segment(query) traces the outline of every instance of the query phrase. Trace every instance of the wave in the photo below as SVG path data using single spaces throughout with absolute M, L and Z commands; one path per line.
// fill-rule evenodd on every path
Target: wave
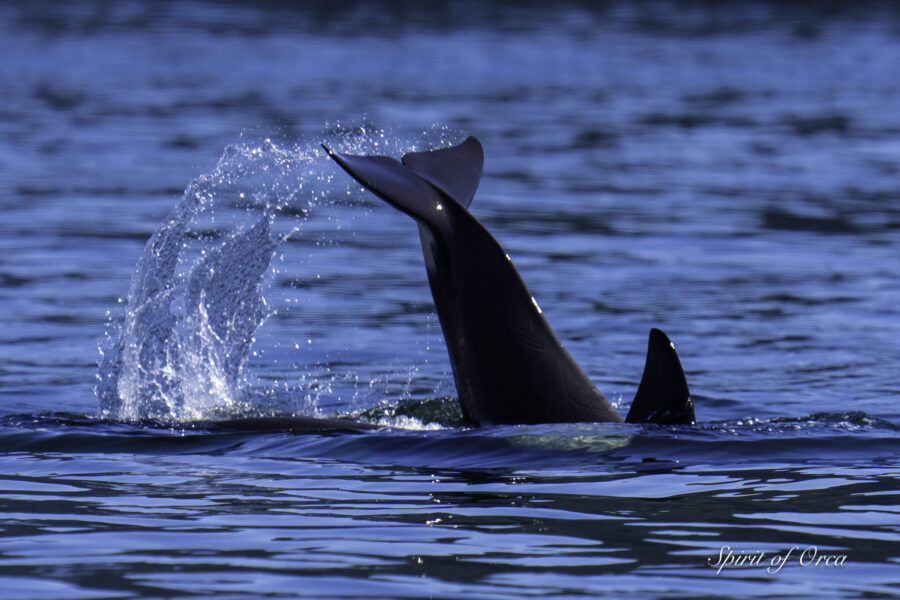
M 506 426 L 486 428 L 434 427 L 428 430 L 420 420 L 402 414 L 396 421 L 364 422 L 359 428 L 301 427 L 292 430 L 249 430 L 221 426 L 221 422 L 164 423 L 151 421 L 125 423 L 78 415 L 53 413 L 9 415 L 0 418 L 0 451 L 80 455 L 93 453 L 166 454 L 233 454 L 288 459 L 326 459 L 361 463 L 475 469 L 589 468 L 602 470 L 677 469 L 700 464 L 727 464 L 736 469 L 783 463 L 827 464 L 896 462 L 900 449 L 897 425 L 862 413 L 820 413 L 801 418 L 737 421 L 673 427 L 601 423 Z

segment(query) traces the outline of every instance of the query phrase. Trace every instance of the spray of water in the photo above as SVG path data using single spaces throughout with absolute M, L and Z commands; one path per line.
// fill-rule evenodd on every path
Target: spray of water
M 218 409 L 229 410 L 241 401 L 242 371 L 256 330 L 268 314 L 260 289 L 276 247 L 270 228 L 279 205 L 290 201 L 292 189 L 276 179 L 264 188 L 244 191 L 274 164 L 286 165 L 303 158 L 298 152 L 291 155 L 271 144 L 259 147 L 239 146 L 229 147 L 213 172 L 197 178 L 150 239 L 133 274 L 122 322 L 112 330 L 102 346 L 97 391 L 102 416 L 125 420 L 188 420 L 201 418 Z M 227 221 L 227 227 L 216 226 L 216 219 Z
M 247 366 L 258 328 L 275 313 L 263 297 L 264 283 L 283 242 L 293 235 L 302 235 L 302 221 L 315 206 L 333 202 L 335 195 L 347 195 L 346 185 L 337 193 L 331 184 L 333 170 L 321 168 L 327 161 L 317 144 L 280 146 L 267 139 L 259 143 L 242 143 L 227 147 L 214 170 L 192 181 L 182 197 L 150 238 L 133 274 L 127 298 L 121 300 L 122 314 L 112 317 L 101 350 L 97 389 L 101 417 L 129 421 L 148 420 L 178 422 L 261 413 L 284 412 L 316 414 L 318 395 L 329 391 L 339 373 L 330 378 L 298 376 L 294 382 L 270 382 L 263 394 Z M 367 126 L 346 128 L 337 123 L 327 136 L 332 144 L 347 151 L 362 153 L 398 153 L 416 149 L 416 145 Z M 426 143 L 433 147 L 445 131 L 427 132 Z M 268 397 L 270 407 L 260 400 Z

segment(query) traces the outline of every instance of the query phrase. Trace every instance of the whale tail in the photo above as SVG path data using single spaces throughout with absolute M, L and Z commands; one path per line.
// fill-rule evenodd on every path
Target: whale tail
M 476 425 L 529 424 L 555 422 L 620 422 L 624 420 L 592 383 L 559 341 L 505 251 L 481 223 L 467 211 L 482 174 L 484 154 L 478 139 L 471 137 L 456 147 L 406 154 L 401 161 L 389 157 L 339 154 L 323 146 L 330 156 L 358 182 L 386 202 L 417 221 L 430 286 L 450 358 L 458 395 L 465 416 Z M 653 329 L 644 376 L 629 417 L 632 422 L 675 423 L 693 422 L 693 413 L 680 364 L 666 335 Z
M 440 191 L 460 204 L 465 208 L 469 207 L 482 176 L 484 157 L 483 148 L 477 139 L 471 136 L 457 146 L 430 151 L 406 153 L 401 159 L 401 163 Z
M 420 221 L 431 222 L 435 217 L 434 213 L 443 197 L 450 198 L 464 208 L 468 209 L 482 176 L 484 155 L 480 142 L 475 137 L 470 137 L 457 146 L 430 151 L 406 153 L 402 158 L 402 162 L 388 156 L 363 156 L 337 153 L 322 143 L 324 150 L 348 173 L 361 184 L 392 206 Z
M 653 328 L 649 334 L 648 349 L 644 371 L 636 394 L 626 418 L 626 422 L 635 423 L 677 424 L 695 424 L 694 409 L 685 375 L 673 344 L 662 330 Z

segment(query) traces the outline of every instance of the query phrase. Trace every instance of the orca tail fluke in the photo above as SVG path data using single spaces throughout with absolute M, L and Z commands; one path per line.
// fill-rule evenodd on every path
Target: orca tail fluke
M 474 137 L 470 136 L 460 144 L 452 147 L 428 151 L 407 153 L 401 159 L 402 164 L 413 171 L 433 186 L 466 208 L 470 205 L 483 173 L 484 153 L 480 142 Z
M 408 153 L 402 157 L 402 163 L 391 157 L 341 154 L 322 144 L 327 154 L 363 186 L 394 207 L 420 221 L 431 222 L 440 217 L 442 198 L 450 198 L 464 208 L 468 208 L 479 184 L 483 169 L 483 150 L 479 141 L 472 136 L 457 146 L 430 151 Z
M 327 154 L 369 191 L 418 222 L 420 239 L 433 298 L 444 335 L 463 412 L 476 425 L 563 422 L 622 422 L 622 418 L 590 381 L 553 332 L 503 248 L 468 210 L 483 171 L 483 149 L 477 139 L 469 138 L 457 146 L 425 152 L 407 153 L 401 161 L 385 156 L 362 156 L 336 153 L 325 146 Z M 694 414 L 685 377 L 673 346 L 664 333 L 654 328 L 651 332 L 646 365 L 639 389 L 626 420 L 635 423 L 683 424 L 694 423 Z
M 650 331 L 645 367 L 636 395 L 626 418 L 626 422 L 635 423 L 676 424 L 695 424 L 694 408 L 685 376 L 674 346 L 664 332 L 655 328 Z
M 419 220 L 430 221 L 438 203 L 435 199 L 440 196 L 429 184 L 412 170 L 404 166 L 394 158 L 383 156 L 369 156 L 341 154 L 334 151 L 322 144 L 329 156 L 333 159 L 349 174 L 364 187 L 395 208 Z

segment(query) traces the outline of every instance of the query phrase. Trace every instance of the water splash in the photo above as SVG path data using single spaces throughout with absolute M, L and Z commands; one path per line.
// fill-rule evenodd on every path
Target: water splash
M 291 373 L 291 379 L 264 377 L 262 382 L 248 368 L 258 328 L 279 309 L 270 306 L 263 295 L 266 276 L 279 273 L 272 265 L 274 257 L 285 252 L 284 242 L 296 236 L 313 208 L 344 203 L 351 192 L 348 181 L 332 184 L 333 173 L 317 141 L 303 145 L 281 146 L 267 139 L 259 143 L 247 142 L 227 147 L 214 170 L 194 180 L 148 242 L 134 272 L 121 316 L 111 320 L 101 351 L 96 390 L 101 417 L 127 421 L 148 420 L 178 422 L 244 415 L 299 413 L 318 414 L 321 397 L 340 396 L 349 386 L 351 409 L 376 381 L 360 381 L 357 375 L 333 371 Z M 348 127 L 336 123 L 325 133 L 330 145 L 351 153 L 398 153 L 451 144 L 446 128 L 437 128 L 404 138 L 367 125 Z
M 269 314 L 261 289 L 278 244 L 271 231 L 276 212 L 291 203 L 302 184 L 300 177 L 292 181 L 287 177 L 310 157 L 299 149 L 283 150 L 267 140 L 262 146 L 229 146 L 214 171 L 195 179 L 148 242 L 133 274 L 122 323 L 113 326 L 101 348 L 97 390 L 101 416 L 123 420 L 151 419 L 169 421 L 184 421 L 205 418 L 218 411 L 228 413 L 239 407 L 244 395 L 244 369 L 255 332 Z

